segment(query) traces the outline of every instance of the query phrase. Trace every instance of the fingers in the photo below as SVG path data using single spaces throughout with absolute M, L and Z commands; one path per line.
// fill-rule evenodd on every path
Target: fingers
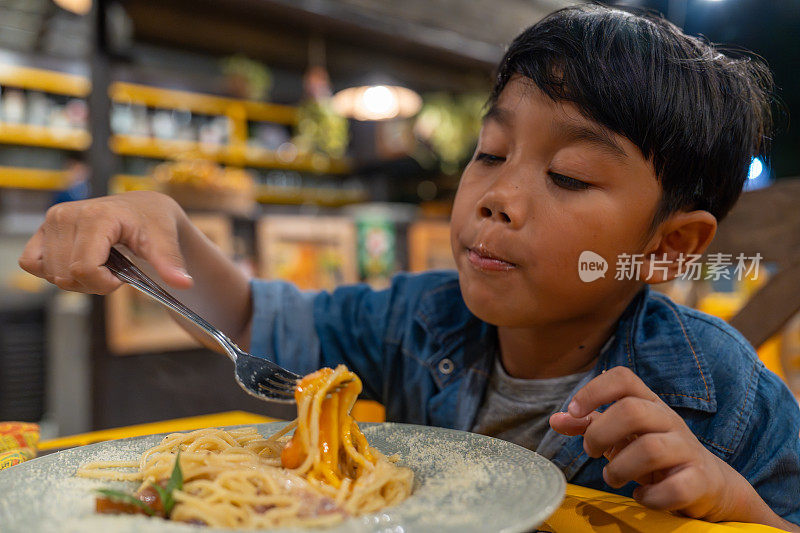
M 617 401 L 598 417 L 586 430 L 584 434 L 584 448 L 587 454 L 593 457 L 599 457 L 605 453 L 617 443 L 623 443 L 639 435 L 669 431 L 678 427 L 675 420 L 676 414 L 663 404 L 632 396 L 627 396 Z
M 50 208 L 46 215 L 45 222 L 42 227 L 44 235 L 42 253 L 42 257 L 45 279 L 65 290 L 81 291 L 84 287 L 69 275 L 69 261 L 75 229 L 72 214 L 73 206 L 59 204 Z
M 177 288 L 189 288 L 192 284 L 191 277 L 187 274 L 179 246 L 178 223 L 185 215 L 174 201 L 163 195 L 144 192 L 55 205 L 48 210 L 44 224 L 29 241 L 19 259 L 20 267 L 67 290 L 105 294 L 117 288 L 121 283 L 104 265 L 111 247 L 118 243 L 126 245 L 138 256 L 150 262 L 166 283 Z
M 602 414 L 594 411 L 585 417 L 577 418 L 565 412 L 558 412 L 551 415 L 549 422 L 552 428 L 558 433 L 569 436 L 573 436 L 582 435 L 593 421 Z
M 666 433 L 649 433 L 632 440 L 625 446 L 618 450 L 609 463 L 603 470 L 603 478 L 610 487 L 619 488 L 633 480 L 643 484 L 652 482 L 654 478 L 653 473 L 671 468 L 691 460 L 691 448 L 680 435 L 673 432 Z
M 151 231 L 141 231 L 130 247 L 135 254 L 146 260 L 153 266 L 160 277 L 168 284 L 179 289 L 191 288 L 193 281 L 186 269 L 185 262 L 180 250 L 177 227 L 173 226 L 164 228 L 157 232 Z
M 119 241 L 120 235 L 119 225 L 116 221 L 86 216 L 78 220 L 74 241 L 68 263 L 69 275 L 84 287 L 89 288 L 91 293 L 102 294 L 107 294 L 119 287 L 122 283 L 119 279 L 103 266 L 108 257 L 109 250 L 113 244 Z
M 40 227 L 26 245 L 18 261 L 19 266 L 27 272 L 38 277 L 44 278 L 43 251 L 44 230 Z
M 699 473 L 694 465 L 686 465 L 685 467 L 670 473 L 670 475 L 658 483 L 637 487 L 633 493 L 638 502 L 650 508 L 671 511 L 685 509 L 696 506 L 698 501 L 707 493 L 706 481 Z M 701 516 L 706 513 L 700 512 Z
M 632 396 L 653 401 L 660 402 L 658 396 L 649 389 L 628 367 L 619 366 L 610 369 L 594 378 L 576 393 L 568 408 L 568 412 L 576 418 L 582 417 L 603 405 L 612 403 L 626 396 Z

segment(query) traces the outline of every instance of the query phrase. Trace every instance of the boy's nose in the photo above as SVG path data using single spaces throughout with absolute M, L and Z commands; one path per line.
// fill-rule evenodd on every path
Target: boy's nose
M 481 205 L 479 208 L 479 216 L 482 218 L 489 218 L 487 219 L 495 218 L 499 221 L 508 224 L 512 222 L 511 218 L 507 212 L 503 210 L 496 206 L 494 208 L 488 205 Z

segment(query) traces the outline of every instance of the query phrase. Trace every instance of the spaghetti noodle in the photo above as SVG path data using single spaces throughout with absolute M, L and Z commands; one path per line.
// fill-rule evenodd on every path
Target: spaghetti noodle
M 142 501 L 157 501 L 158 487 L 163 489 L 177 460 L 183 477 L 183 486 L 173 492 L 175 504 L 169 515 L 171 519 L 216 527 L 248 529 L 288 526 L 318 526 L 334 524 L 349 516 L 373 512 L 402 501 L 411 493 L 414 474 L 370 447 L 350 412 L 361 389 L 360 379 L 342 364 L 335 369 L 324 368 L 302 379 L 294 390 L 298 408 L 298 419 L 270 437 L 264 439 L 253 427 L 237 429 L 208 429 L 169 435 L 158 445 L 144 452 L 138 462 L 97 462 L 84 465 L 75 475 L 98 479 L 143 481 L 136 495 Z M 294 428 L 293 437 L 286 436 Z

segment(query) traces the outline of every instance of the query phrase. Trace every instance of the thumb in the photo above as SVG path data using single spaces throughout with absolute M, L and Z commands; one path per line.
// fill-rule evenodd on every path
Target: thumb
M 145 241 L 134 253 L 149 262 L 165 283 L 177 289 L 187 289 L 193 287 L 193 280 L 187 270 L 185 262 L 178 243 L 177 235 L 165 235 Z
M 593 411 L 586 416 L 578 418 L 573 416 L 567 412 L 559 412 L 552 414 L 549 420 L 550 425 L 555 431 L 564 435 L 571 436 L 583 435 L 586 430 L 589 426 L 591 422 L 602 414 L 597 411 Z

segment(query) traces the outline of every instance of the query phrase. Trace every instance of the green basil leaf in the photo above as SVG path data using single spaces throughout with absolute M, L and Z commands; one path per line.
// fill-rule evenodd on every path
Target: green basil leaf
M 171 476 L 164 490 L 164 495 L 159 486 L 157 489 L 161 498 L 163 507 L 166 516 L 169 516 L 176 502 L 175 501 L 173 495 L 173 490 L 181 490 L 183 485 L 183 476 L 179 461 L 180 457 L 180 449 L 177 454 Z
M 171 476 L 166 488 L 167 491 L 171 493 L 174 490 L 182 490 L 183 484 L 183 476 L 179 461 L 180 459 L 180 449 L 177 454 Z
M 134 496 L 117 490 L 109 489 L 97 489 L 97 492 L 105 496 L 110 499 L 134 505 L 142 509 L 150 516 L 154 516 L 155 512 L 151 507 Z
M 158 494 L 164 510 L 165 516 L 168 517 L 171 510 L 174 505 L 174 500 L 173 500 L 171 492 L 168 491 L 156 484 L 150 485 L 155 489 Z

